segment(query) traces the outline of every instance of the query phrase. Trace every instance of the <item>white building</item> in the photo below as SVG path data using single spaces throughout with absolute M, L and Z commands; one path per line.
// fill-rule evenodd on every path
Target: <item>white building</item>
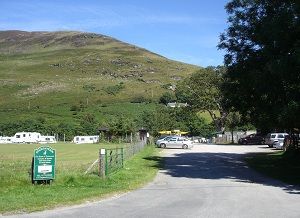
M 89 144 L 98 143 L 99 141 L 99 136 L 75 136 L 73 140 L 74 143 L 78 144 L 82 144 L 89 143 Z

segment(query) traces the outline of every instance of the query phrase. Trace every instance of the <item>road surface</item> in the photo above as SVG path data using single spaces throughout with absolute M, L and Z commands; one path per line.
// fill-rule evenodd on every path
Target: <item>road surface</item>
M 75 206 L 22 215 L 17 217 L 82 217 L 86 218 L 91 217 L 120 217 L 124 218 L 147 217 L 206 217 L 222 217 L 220 218 L 233 217 L 240 218 L 245 217 L 254 218 L 261 217 L 266 218 L 285 217 L 300 217 L 300 187 L 287 185 L 281 182 L 268 178 L 248 168 L 243 161 L 244 155 L 248 153 L 271 151 L 267 146 L 236 146 L 202 145 L 198 144 L 192 150 L 174 149 L 166 149 L 162 152 L 165 159 L 165 164 L 164 169 L 161 169 L 154 181 L 143 188 L 135 191 L 97 202 Z

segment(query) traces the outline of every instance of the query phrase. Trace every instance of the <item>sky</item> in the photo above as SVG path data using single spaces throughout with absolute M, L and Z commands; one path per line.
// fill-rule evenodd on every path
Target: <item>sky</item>
M 50 31 L 72 30 L 97 33 L 110 36 L 117 39 L 146 49 L 171 59 L 204 67 L 222 65 L 225 52 L 217 49 L 220 34 L 226 30 L 227 26 L 227 15 L 224 8 L 228 0 L 113 0 L 106 1 L 102 0 L 0 0 L 0 30 Z

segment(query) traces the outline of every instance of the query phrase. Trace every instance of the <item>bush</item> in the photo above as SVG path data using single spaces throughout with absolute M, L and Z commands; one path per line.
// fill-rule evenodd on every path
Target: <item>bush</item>
M 160 97 L 159 102 L 160 104 L 164 104 L 167 105 L 169 103 L 176 101 L 176 99 L 175 95 L 169 92 L 166 92 Z
M 125 86 L 123 82 L 120 82 L 119 84 L 111 86 L 109 86 L 103 89 L 106 93 L 110 95 L 114 95 L 118 94 L 121 90 L 125 88 Z

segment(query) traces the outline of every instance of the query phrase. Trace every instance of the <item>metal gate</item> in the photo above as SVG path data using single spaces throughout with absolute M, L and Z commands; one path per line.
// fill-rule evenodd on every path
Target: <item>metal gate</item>
M 116 148 L 114 149 L 106 149 L 105 156 L 105 175 L 107 175 L 118 170 L 118 169 L 123 168 L 124 160 L 124 149 L 122 148 Z

